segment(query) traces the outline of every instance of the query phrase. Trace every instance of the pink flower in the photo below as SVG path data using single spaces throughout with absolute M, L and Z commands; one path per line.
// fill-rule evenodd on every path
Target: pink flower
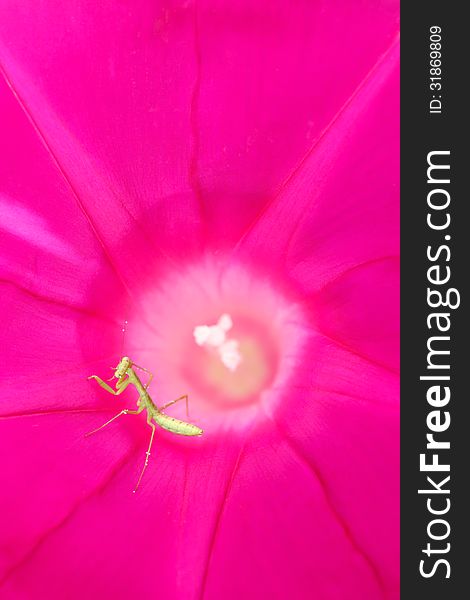
M 397 6 L 396 1 L 232 2 L 31 2 L 3 2 L 0 17 L 1 188 L 2 390 L 0 409 L 0 598 L 20 600 L 97 598 L 182 600 L 249 599 L 398 599 L 398 139 Z M 138 493 L 132 495 L 151 432 L 143 417 L 124 416 L 88 439 L 83 436 L 124 408 L 135 408 L 136 393 L 129 389 L 117 399 L 86 378 L 93 373 L 106 379 L 124 353 L 156 374 L 149 391 L 159 405 L 188 392 L 191 421 L 205 429 L 201 438 L 183 438 L 158 429 L 149 465 Z M 184 406 L 174 405 L 167 413 L 185 419 Z

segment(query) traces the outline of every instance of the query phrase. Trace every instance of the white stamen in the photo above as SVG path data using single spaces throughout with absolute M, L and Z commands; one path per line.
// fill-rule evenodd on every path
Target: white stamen
M 226 334 L 233 326 L 233 322 L 229 314 L 224 313 L 218 320 L 217 324 L 209 326 L 205 325 L 196 326 L 193 331 L 194 338 L 197 345 L 215 348 L 222 362 L 230 371 L 235 371 L 243 358 L 239 350 L 239 344 L 237 340 L 232 338 L 227 338 Z
M 210 328 L 206 325 L 202 325 L 194 328 L 193 333 L 194 338 L 197 345 L 202 346 L 205 344 L 210 334 Z
M 238 341 L 234 339 L 230 339 L 224 343 L 219 347 L 219 353 L 222 361 L 225 366 L 232 371 L 236 370 L 241 361 L 241 355 L 239 351 L 239 345 Z
M 226 313 L 222 314 L 218 321 L 218 326 L 226 332 L 230 330 L 233 326 L 233 322 L 230 315 Z

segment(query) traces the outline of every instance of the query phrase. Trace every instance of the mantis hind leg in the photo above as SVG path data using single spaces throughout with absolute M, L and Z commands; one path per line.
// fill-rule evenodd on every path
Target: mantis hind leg
M 101 426 L 85 434 L 85 438 L 97 432 L 105 427 L 115 420 L 119 417 L 123 415 L 129 414 L 134 415 L 138 414 L 144 410 L 144 407 L 140 407 L 139 409 L 135 410 L 125 409 L 121 411 Z
M 188 401 L 188 395 L 186 394 L 176 399 L 171 401 L 159 408 L 160 412 L 172 405 L 182 400 L 186 400 L 186 414 L 189 418 Z
M 156 427 L 151 421 L 152 417 L 149 413 L 147 420 L 148 425 L 152 428 L 152 431 L 148 447 L 146 454 L 145 462 L 141 472 L 137 483 L 135 488 L 132 493 L 136 492 L 139 486 L 143 476 L 148 464 L 154 437 Z

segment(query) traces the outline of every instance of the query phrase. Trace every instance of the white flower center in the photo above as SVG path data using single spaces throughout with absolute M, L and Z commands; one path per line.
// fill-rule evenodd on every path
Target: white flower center
M 126 353 L 137 363 L 151 369 L 156 374 L 150 391 L 155 402 L 162 403 L 188 393 L 192 418 L 200 421 L 206 430 L 208 422 L 241 427 L 253 418 L 261 406 L 270 411 L 279 398 L 279 391 L 290 375 L 307 335 L 303 312 L 299 305 L 287 297 L 270 282 L 253 272 L 248 267 L 207 258 L 177 271 L 170 271 L 150 285 L 139 299 L 139 311 L 135 311 L 126 328 Z M 175 406 L 173 414 L 184 419 L 184 407 Z

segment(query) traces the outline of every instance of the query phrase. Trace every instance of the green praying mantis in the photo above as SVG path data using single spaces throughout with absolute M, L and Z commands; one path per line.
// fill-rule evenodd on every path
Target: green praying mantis
M 154 376 L 150 371 L 133 363 L 129 357 L 124 356 L 115 369 L 113 377 L 118 379 L 114 389 L 99 377 L 93 374 L 87 379 L 95 379 L 100 386 L 113 395 L 120 395 L 130 384 L 134 385 L 140 395 L 137 401 L 137 410 L 124 409 L 101 426 L 87 433 L 86 436 L 92 435 L 105 427 L 122 415 L 136 415 L 147 410 L 147 423 L 152 430 L 144 464 L 138 480 L 133 492 L 137 491 L 148 464 L 156 428 L 154 421 L 162 428 L 176 434 L 188 436 L 202 436 L 203 430 L 195 425 L 169 416 L 163 412 L 168 407 L 182 400 L 186 400 L 186 411 L 188 415 L 188 396 L 184 395 L 160 407 L 155 404 L 148 393 L 148 388 Z M 138 369 L 150 375 L 147 382 L 144 386 L 134 370 Z

